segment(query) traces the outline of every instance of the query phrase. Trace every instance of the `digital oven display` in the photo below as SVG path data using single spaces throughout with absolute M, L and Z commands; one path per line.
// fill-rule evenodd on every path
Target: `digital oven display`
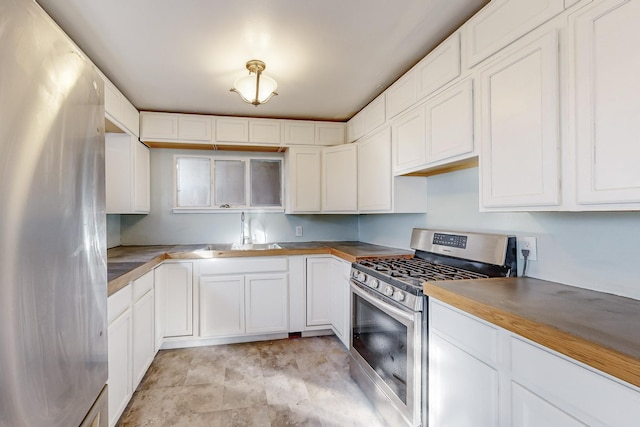
M 433 244 L 464 249 L 466 248 L 467 240 L 467 236 L 456 235 L 439 233 L 434 233 Z

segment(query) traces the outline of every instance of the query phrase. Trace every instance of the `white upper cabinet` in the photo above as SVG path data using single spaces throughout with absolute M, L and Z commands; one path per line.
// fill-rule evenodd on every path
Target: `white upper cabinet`
M 386 118 L 387 120 L 391 119 L 406 109 L 415 104 L 417 100 L 416 89 L 416 76 L 415 69 L 412 69 L 395 82 L 385 93 L 386 95 Z
M 141 112 L 141 140 L 147 142 L 171 142 L 204 143 L 211 144 L 212 140 L 212 122 L 211 117 L 207 116 L 165 113 Z
M 425 103 L 426 149 L 427 162 L 430 163 L 474 153 L 474 119 L 473 96 L 473 81 L 468 79 L 451 87 Z
M 480 198 L 481 208 L 509 208 L 513 210 L 528 210 L 556 208 L 560 202 L 559 181 L 559 100 L 558 37 L 556 28 L 539 31 L 522 40 L 481 71 L 480 75 L 481 91 L 481 142 L 480 165 L 481 183 Z
M 249 120 L 245 118 L 227 117 L 216 117 L 215 135 L 216 142 L 236 142 L 245 143 L 249 142 Z
M 392 210 L 392 181 L 391 158 L 391 140 L 389 127 L 385 127 L 380 130 L 364 138 L 358 142 L 358 210 L 363 213 L 367 212 L 388 211 Z
M 417 64 L 415 68 L 415 72 L 417 76 L 417 100 L 423 99 L 459 76 L 461 72 L 460 43 L 460 33 L 456 32 L 452 36 L 442 43 Z
M 393 122 L 392 129 L 393 165 L 393 171 L 394 175 L 398 175 L 418 169 L 427 162 L 425 136 L 425 111 L 424 106 L 420 106 L 409 111 Z
M 348 121 L 347 126 L 347 142 L 353 142 L 361 138 L 364 134 L 364 117 L 363 110 L 355 115 Z
M 105 102 L 105 118 L 118 129 L 108 129 L 108 131 L 115 131 L 119 130 L 123 132 L 129 133 L 138 137 L 139 135 L 139 112 L 124 96 L 100 71 L 99 74 L 103 77 L 105 94 L 104 98 Z
M 463 27 L 463 54 L 466 59 L 466 66 L 472 67 L 545 22 L 564 10 L 564 0 L 492 0 L 489 4 L 466 23 Z
M 321 159 L 322 147 L 290 147 L 285 154 L 285 163 L 288 176 L 287 183 L 287 194 L 286 213 L 319 213 L 321 210 Z
M 345 130 L 346 126 L 344 123 L 332 122 L 315 122 L 315 145 L 327 146 L 331 146 L 344 144 L 345 140 Z
M 580 209 L 589 209 L 598 205 L 600 209 L 640 209 L 640 168 L 637 163 L 640 158 L 640 86 L 637 81 L 640 74 L 640 57 L 636 51 L 640 43 L 640 1 L 609 0 L 596 2 L 577 12 L 571 19 L 575 50 L 575 68 L 572 76 L 575 82 L 575 100 L 577 175 L 577 202 Z
M 140 142 L 132 135 L 116 133 L 105 133 L 105 176 L 106 198 L 106 212 L 110 214 L 131 214 L 150 213 L 150 149 Z
M 211 118 L 207 116 L 191 115 L 186 115 L 182 114 L 177 116 L 178 126 L 178 139 L 185 141 L 202 142 L 210 143 L 212 139 L 212 122 Z
M 372 101 L 349 121 L 347 127 L 347 142 L 353 142 L 361 138 L 385 123 L 386 119 L 386 96 L 384 92 Z
M 263 144 L 280 145 L 282 138 L 282 130 L 281 132 L 282 125 L 280 121 L 268 119 L 249 119 L 249 141 L 255 143 Z
M 284 121 L 284 145 L 315 145 L 315 123 L 308 121 L 292 121 Z
M 357 159 L 357 145 L 351 144 L 334 147 L 323 148 L 322 165 L 323 177 L 322 200 L 322 211 L 328 213 L 357 213 L 358 208 L 357 185 L 357 170 L 358 166 Z

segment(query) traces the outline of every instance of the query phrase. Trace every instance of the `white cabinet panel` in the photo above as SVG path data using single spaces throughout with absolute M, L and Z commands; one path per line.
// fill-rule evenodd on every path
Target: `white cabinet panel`
M 362 110 L 351 118 L 347 124 L 347 142 L 350 143 L 356 141 L 364 135 L 364 110 Z
M 386 118 L 387 120 L 391 119 L 409 107 L 416 103 L 417 99 L 416 88 L 416 75 L 413 69 L 404 75 L 397 81 L 385 92 L 386 96 Z
M 132 395 L 133 390 L 131 378 L 132 374 L 131 355 L 131 312 L 128 307 L 127 310 L 109 324 L 108 329 L 108 365 L 109 373 L 108 384 L 109 426 L 113 427 L 126 407 Z
M 107 213 L 119 214 L 136 213 L 148 213 L 150 209 L 150 157 L 149 148 L 139 142 L 136 137 L 127 134 L 113 133 L 105 133 L 105 180 Z
M 640 44 L 640 1 L 609 0 L 597 2 L 577 12 L 572 21 L 575 43 L 575 80 L 577 159 L 577 203 L 584 205 L 637 203 L 626 209 L 638 209 L 640 200 L 640 168 L 637 163 L 640 156 L 640 88 L 638 81 L 640 70 L 640 59 L 634 48 Z M 613 209 L 625 209 L 623 205 Z
M 315 127 L 315 145 L 327 146 L 331 146 L 344 144 L 345 140 L 345 123 L 320 122 L 316 122 Z
M 245 297 L 244 276 L 205 276 L 200 278 L 200 335 L 204 337 L 235 335 L 243 334 L 245 330 L 245 307 L 244 303 Z
M 515 383 L 512 383 L 512 427 L 519 427 L 550 426 L 557 427 L 580 427 L 585 425 L 535 394 Z
M 555 206 L 559 205 L 559 114 L 558 47 L 557 31 L 553 29 L 528 44 L 515 46 L 513 50 L 483 70 L 481 74 L 482 120 L 480 167 L 481 179 L 481 206 L 485 208 L 502 207 L 522 208 L 526 207 Z
M 394 175 L 398 175 L 414 169 L 426 163 L 425 120 L 425 114 L 424 105 L 411 110 L 393 122 L 392 129 L 393 171 Z
M 156 276 L 157 284 L 161 289 L 161 297 L 160 304 L 162 323 L 161 327 L 163 331 L 164 337 L 185 336 L 189 336 L 193 335 L 193 320 L 192 316 L 193 304 L 193 288 L 192 269 L 193 267 L 191 262 L 179 262 L 175 263 L 167 263 L 163 264 L 155 271 L 159 272 Z
M 308 258 L 306 265 L 307 269 L 306 274 L 306 302 L 307 306 L 306 321 L 306 326 L 328 326 L 331 324 L 330 313 L 330 289 L 329 280 L 331 257 L 317 257 L 315 258 Z
M 121 131 L 139 137 L 139 112 L 109 80 L 98 70 L 104 82 L 105 100 L 105 118 L 113 125 Z
M 287 193 L 288 197 L 286 209 L 288 213 L 319 213 L 321 210 L 321 155 L 322 149 L 313 147 L 290 147 L 285 154 L 285 160 L 288 173 L 288 184 Z
M 315 122 L 303 121 L 290 120 L 284 122 L 284 145 L 315 145 Z
M 421 61 L 416 65 L 415 70 L 417 77 L 417 99 L 420 100 L 431 94 L 460 75 L 461 71 L 460 46 L 460 33 L 456 32 L 448 39 L 442 43 L 431 52 Z
M 363 136 L 374 130 L 385 123 L 386 117 L 386 109 L 385 94 L 383 93 L 367 105 L 363 111 L 363 117 L 364 123 Z
M 246 333 L 263 333 L 288 332 L 288 296 L 287 273 L 277 274 L 248 275 L 245 279 L 245 294 L 246 328 Z
M 350 299 L 350 274 L 351 264 L 347 262 L 334 257 L 330 263 L 330 279 L 329 290 L 330 298 L 329 315 L 333 331 L 347 349 L 350 345 Z
M 188 115 L 178 115 L 178 138 L 180 141 L 191 142 L 206 142 L 210 143 L 212 140 L 212 120 L 210 116 Z
M 224 118 L 216 118 L 215 127 L 216 142 L 241 142 L 245 143 L 249 141 L 249 123 L 248 119 L 242 118 L 236 118 L 226 117 Z
M 473 98 L 473 80 L 467 80 L 450 88 L 428 101 L 425 105 L 425 114 L 427 162 L 435 162 L 474 151 L 474 121 Z
M 499 425 L 498 400 L 498 371 L 490 366 L 485 364 L 442 337 L 432 329 L 429 338 L 429 424 L 435 426 L 478 427 L 494 427 Z
M 140 116 L 141 140 L 143 141 L 166 140 L 177 140 L 178 136 L 178 115 L 167 113 L 142 112 Z
M 564 0 L 493 0 L 463 26 L 463 41 L 466 52 L 467 65 L 471 67 L 519 38 L 564 10 Z
M 282 137 L 281 126 L 282 128 L 281 122 L 277 120 L 265 119 L 249 119 L 249 141 L 253 143 L 276 145 L 280 145 Z
M 358 142 L 358 211 L 363 212 L 382 212 L 391 210 L 393 193 L 392 183 L 391 156 L 391 141 L 390 128 L 386 127 L 364 138 Z
M 153 290 L 149 290 L 145 295 L 133 303 L 132 309 L 133 313 L 132 330 L 133 343 L 132 348 L 132 367 L 133 371 L 132 380 L 132 390 L 136 389 L 140 383 L 152 361 L 155 355 L 155 346 L 154 325 L 155 321 L 154 304 L 155 303 Z
M 352 144 L 334 147 L 328 147 L 323 150 L 322 163 L 323 176 L 322 205 L 323 212 L 348 213 L 356 213 L 358 208 L 357 187 L 357 146 Z

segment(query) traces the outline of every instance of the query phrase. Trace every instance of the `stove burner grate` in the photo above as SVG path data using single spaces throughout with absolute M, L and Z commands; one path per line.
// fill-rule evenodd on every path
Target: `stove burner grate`
M 438 264 L 419 258 L 400 258 L 396 259 L 382 258 L 368 258 L 357 261 L 362 266 L 378 272 L 383 275 L 415 285 L 425 281 L 452 280 L 486 278 L 489 276 L 442 264 Z

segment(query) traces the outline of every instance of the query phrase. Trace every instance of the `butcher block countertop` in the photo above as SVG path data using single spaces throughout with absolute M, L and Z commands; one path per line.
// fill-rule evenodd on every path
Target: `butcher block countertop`
M 491 279 L 427 282 L 423 286 L 426 294 L 503 328 L 625 381 L 640 387 L 640 301 L 632 299 L 531 278 L 497 278 Z
M 231 244 L 170 245 L 128 246 L 120 246 L 109 249 L 107 254 L 108 268 L 108 296 L 125 287 L 131 281 L 136 279 L 152 269 L 166 259 L 202 259 L 236 257 L 277 256 L 327 254 L 339 257 L 349 262 L 354 262 L 359 258 L 374 257 L 402 256 L 413 257 L 413 252 L 400 249 L 351 241 L 340 241 L 336 242 L 277 242 L 281 249 L 258 250 L 231 250 Z

